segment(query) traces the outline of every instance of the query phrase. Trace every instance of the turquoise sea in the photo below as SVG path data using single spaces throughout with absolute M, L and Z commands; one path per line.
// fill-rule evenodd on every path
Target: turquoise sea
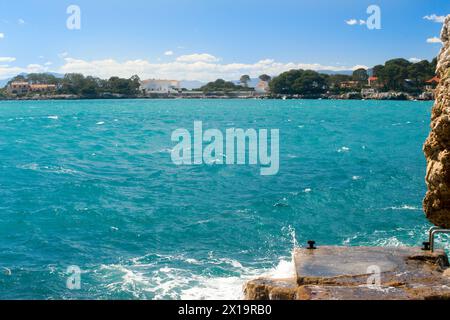
M 430 102 L 264 100 L 90 100 L 76 101 L 0 102 L 0 299 L 237 299 L 242 297 L 242 285 L 247 279 L 267 273 L 282 277 L 290 272 L 290 252 L 295 244 L 302 245 L 312 238 L 319 245 L 419 246 L 425 239 L 429 225 L 421 209 L 421 202 L 426 190 L 424 180 L 426 164 L 421 149 L 429 130 Z M 174 166 L 170 156 L 172 131 L 179 128 L 192 129 L 195 120 L 203 121 L 204 128 L 274 128 L 280 130 L 280 172 L 274 176 L 261 176 L 258 166 Z M 81 269 L 81 290 L 69 290 L 66 285 L 68 267 L 74 265 Z

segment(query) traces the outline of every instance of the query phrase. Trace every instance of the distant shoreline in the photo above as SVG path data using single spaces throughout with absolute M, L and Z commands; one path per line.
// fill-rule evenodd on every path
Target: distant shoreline
M 360 98 L 346 98 L 334 96 L 324 97 L 287 96 L 229 96 L 225 95 L 221 96 L 210 95 L 194 96 L 164 95 L 148 97 L 149 96 L 120 96 L 98 97 L 67 96 L 59 96 L 22 97 L 16 97 L 0 98 L 0 102 L 3 101 L 72 101 L 95 100 L 344 100 L 367 101 L 434 101 L 434 99 L 419 99 L 405 95 L 375 99 L 375 98 L 364 99 Z

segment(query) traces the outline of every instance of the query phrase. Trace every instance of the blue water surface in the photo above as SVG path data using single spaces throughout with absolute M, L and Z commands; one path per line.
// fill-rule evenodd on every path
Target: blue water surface
M 426 231 L 430 226 L 423 214 L 421 204 L 426 188 L 424 181 L 426 164 L 421 148 L 428 133 L 431 102 L 264 100 L 87 100 L 83 101 L 0 101 L 0 299 L 183 299 L 240 298 L 245 280 L 274 270 L 289 257 L 295 240 L 301 245 L 311 238 L 321 245 L 372 245 L 379 246 L 420 245 L 426 238 Z M 171 140 L 172 131 L 179 128 L 192 129 L 195 120 L 202 121 L 204 128 L 280 129 L 280 172 L 274 176 L 261 176 L 259 166 L 177 166 L 172 163 L 170 153 L 175 144 Z M 68 290 L 66 267 L 76 265 L 82 270 L 80 290 Z

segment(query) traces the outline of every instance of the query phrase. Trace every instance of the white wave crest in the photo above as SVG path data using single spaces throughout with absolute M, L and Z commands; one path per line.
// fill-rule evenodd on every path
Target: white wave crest
M 400 206 L 394 206 L 386 208 L 383 209 L 385 210 L 421 210 L 416 206 L 407 205 L 404 205 Z
M 244 267 L 239 261 L 229 258 L 213 258 L 204 263 L 223 266 L 228 265 L 229 271 L 236 274 L 235 276 L 212 276 L 208 274 L 196 274 L 190 267 L 182 268 L 182 264 L 202 264 L 198 260 L 181 256 L 171 256 L 155 255 L 162 260 L 145 263 L 146 257 L 135 258 L 124 264 L 104 265 L 94 272 L 101 282 L 104 283 L 103 287 L 111 294 L 126 294 L 136 299 L 152 299 L 156 300 L 167 299 L 176 300 L 180 299 L 203 300 L 240 300 L 244 298 L 243 289 L 245 282 L 258 277 L 269 277 L 275 279 L 282 279 L 291 278 L 294 274 L 294 267 L 292 261 L 281 260 L 277 266 L 270 270 L 263 270 L 255 268 Z M 176 261 L 181 266 L 173 267 L 166 266 L 158 267 L 165 264 L 161 261 Z
M 338 149 L 337 151 L 338 153 L 342 153 L 349 152 L 350 150 L 350 148 L 345 146 L 343 147 Z

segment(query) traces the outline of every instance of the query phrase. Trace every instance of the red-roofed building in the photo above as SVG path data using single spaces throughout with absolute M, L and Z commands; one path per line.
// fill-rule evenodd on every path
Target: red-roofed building
M 381 82 L 378 77 L 374 76 L 372 76 L 368 78 L 368 84 L 369 88 L 378 89 L 379 89 L 383 86 Z
M 425 89 L 428 91 L 434 91 L 434 90 L 439 83 L 440 82 L 440 78 L 436 76 L 426 81 L 426 84 Z
M 431 80 L 426 81 L 426 83 L 433 84 L 438 84 L 440 82 L 440 78 L 436 76 L 430 79 Z
M 31 84 L 28 82 L 21 82 L 17 81 L 15 82 L 11 82 L 7 87 L 7 91 L 9 94 L 22 95 L 26 94 L 30 92 L 42 93 L 56 91 L 57 87 L 56 85 L 52 84 Z
M 340 83 L 340 88 L 343 89 L 357 89 L 360 85 L 361 84 L 357 81 L 344 81 Z
M 373 82 L 374 82 L 378 81 L 378 77 L 369 77 L 368 82 L 369 80 L 369 86 L 371 86 Z

